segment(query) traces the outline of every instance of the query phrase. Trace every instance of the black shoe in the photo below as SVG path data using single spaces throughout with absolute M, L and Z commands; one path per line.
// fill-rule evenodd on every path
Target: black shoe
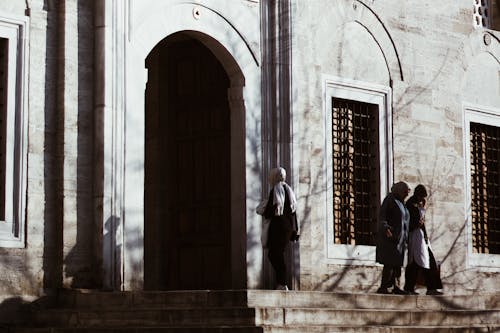
M 390 294 L 390 293 L 387 288 L 384 288 L 380 287 L 377 291 L 376 293 L 379 294 Z
M 408 292 L 403 290 L 399 288 L 395 288 L 397 287 L 393 288 L 393 289 L 392 293 L 398 295 L 406 295 L 410 294 Z
M 426 295 L 443 295 L 443 292 L 441 292 L 437 290 L 427 290 Z
M 404 291 L 405 291 L 410 295 L 419 295 L 419 293 L 414 290 L 404 289 Z

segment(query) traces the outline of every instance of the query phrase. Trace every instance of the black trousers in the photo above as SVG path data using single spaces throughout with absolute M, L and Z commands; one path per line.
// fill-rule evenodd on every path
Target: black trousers
M 276 274 L 276 282 L 281 285 L 286 285 L 286 273 L 287 269 L 285 261 L 285 251 L 289 245 L 291 237 L 294 233 L 293 224 L 293 216 L 285 214 L 281 216 L 274 216 L 271 220 L 269 228 L 268 251 L 268 257 L 273 268 Z
M 284 255 L 284 248 L 278 247 L 269 247 L 268 257 L 273 268 L 275 270 L 277 283 L 281 285 L 286 285 L 286 267 Z
M 417 280 L 418 273 L 423 274 L 425 283 L 427 290 L 434 290 L 443 288 L 438 267 L 434 257 L 432 251 L 429 250 L 430 269 L 424 268 L 418 265 L 413 261 L 412 263 L 408 264 L 405 270 L 405 283 L 404 290 L 414 290 Z
M 392 287 L 399 288 L 399 282 L 401 274 L 401 267 L 397 266 L 384 265 L 382 273 L 382 278 L 381 287 L 382 289 L 386 289 Z

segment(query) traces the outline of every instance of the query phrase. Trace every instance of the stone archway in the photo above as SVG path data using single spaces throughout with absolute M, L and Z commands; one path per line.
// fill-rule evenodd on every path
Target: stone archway
M 230 207 L 231 215 L 231 288 L 257 288 L 261 285 L 262 251 L 259 242 L 260 219 L 253 211 L 261 196 L 261 104 L 260 69 L 256 54 L 242 33 L 233 26 L 219 13 L 208 8 L 193 4 L 172 4 L 155 2 L 144 10 L 142 20 L 130 20 L 128 2 L 111 1 L 115 5 L 110 7 L 114 16 L 103 16 L 111 26 L 104 24 L 102 29 L 103 53 L 104 60 L 100 59 L 104 81 L 98 83 L 105 85 L 102 96 L 97 96 L 98 108 L 103 110 L 103 200 L 102 216 L 104 239 L 103 254 L 104 286 L 111 289 L 136 290 L 144 288 L 144 194 L 145 162 L 144 155 L 146 128 L 144 107 L 145 103 L 145 88 L 149 73 L 145 67 L 145 60 L 153 48 L 166 37 L 182 31 L 199 41 L 209 49 L 222 65 L 229 78 L 228 101 L 230 109 L 231 191 Z
M 255 214 L 254 209 L 260 199 L 261 192 L 261 73 L 256 54 L 242 33 L 234 28 L 222 15 L 208 8 L 192 4 L 181 4 L 157 3 L 147 7 L 141 20 L 130 20 L 128 2 L 111 1 L 115 5 L 108 8 L 115 16 L 102 29 L 103 52 L 98 54 L 103 75 L 98 84 L 106 87 L 96 100 L 103 116 L 103 193 L 102 206 L 104 288 L 133 290 L 144 289 L 144 181 L 145 161 L 144 157 L 145 139 L 145 88 L 148 77 L 144 62 L 152 49 L 166 37 L 182 31 L 197 39 L 211 51 L 222 65 L 229 78 L 228 100 L 231 114 L 231 169 L 230 173 L 231 181 L 231 288 L 259 288 L 262 280 L 262 249 L 259 243 L 260 218 Z

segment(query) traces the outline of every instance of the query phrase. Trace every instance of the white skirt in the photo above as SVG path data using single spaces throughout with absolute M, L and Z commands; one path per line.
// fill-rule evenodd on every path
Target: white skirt
M 423 231 L 423 230 L 419 228 L 414 230 L 409 233 L 408 263 L 415 262 L 419 266 L 428 269 L 430 268 L 430 259 L 429 254 L 430 244 L 426 244 Z

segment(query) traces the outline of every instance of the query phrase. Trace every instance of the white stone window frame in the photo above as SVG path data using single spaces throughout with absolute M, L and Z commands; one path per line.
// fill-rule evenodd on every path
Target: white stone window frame
M 0 248 L 25 248 L 26 230 L 25 224 L 26 190 L 27 145 L 27 90 L 26 86 L 27 82 L 28 37 L 28 18 L 0 13 L 0 38 L 6 39 L 8 44 L 7 83 L 6 135 L 5 160 L 5 188 L 5 200 L 3 204 L 5 208 L 5 219 L 0 222 Z
M 465 232 L 467 248 L 467 267 L 487 271 L 500 271 L 500 254 L 493 254 L 473 253 L 472 227 L 472 211 L 471 207 L 472 203 L 471 182 L 471 166 L 470 123 L 477 123 L 496 127 L 500 127 L 500 108 L 488 107 L 470 104 L 464 104 L 464 140 L 465 180 L 465 193 L 466 197 L 465 204 L 466 228 Z
M 378 105 L 379 121 L 380 187 L 380 195 L 381 201 L 386 196 L 393 179 L 392 118 L 392 91 L 390 87 L 327 75 L 323 75 L 323 100 L 325 149 L 326 153 L 325 158 L 325 203 L 325 238 L 326 260 L 328 264 L 371 266 L 376 265 L 375 258 L 375 246 L 335 244 L 334 239 L 333 202 L 333 190 L 332 139 L 332 130 L 331 126 L 332 118 L 332 98 L 338 98 Z

